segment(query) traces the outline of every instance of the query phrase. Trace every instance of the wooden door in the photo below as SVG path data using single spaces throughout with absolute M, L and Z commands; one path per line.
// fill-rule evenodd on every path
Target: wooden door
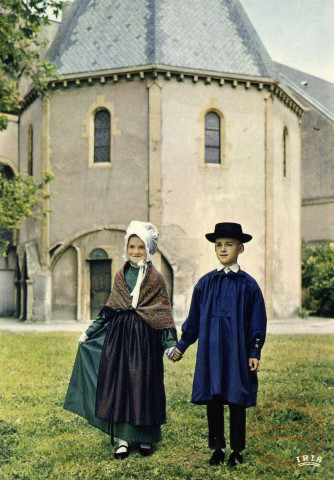
M 96 319 L 100 310 L 106 303 L 109 297 L 111 289 L 111 260 L 91 260 L 90 263 L 91 289 L 91 318 Z

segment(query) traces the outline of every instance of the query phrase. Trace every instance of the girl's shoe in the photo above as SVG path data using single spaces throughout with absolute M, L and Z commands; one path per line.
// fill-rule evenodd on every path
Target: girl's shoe
M 145 447 L 139 446 L 139 453 L 143 456 L 150 456 L 152 455 L 154 450 L 152 445 L 148 447 Z
M 124 459 L 128 457 L 129 453 L 129 446 L 123 445 L 118 445 L 115 452 L 114 457 L 116 459 Z

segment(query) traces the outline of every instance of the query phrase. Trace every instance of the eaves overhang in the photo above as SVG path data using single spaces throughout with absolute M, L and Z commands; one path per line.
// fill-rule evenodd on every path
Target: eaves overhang
M 176 67 L 159 64 L 152 64 L 138 66 L 72 74 L 62 75 L 48 81 L 48 85 L 49 91 L 61 88 L 66 89 L 70 87 L 80 87 L 86 85 L 116 83 L 122 80 L 131 81 L 138 79 L 142 80 L 150 78 L 157 78 L 161 76 L 166 80 L 175 79 L 180 82 L 190 79 L 193 83 L 202 82 L 206 84 L 217 83 L 222 87 L 226 84 L 231 84 L 234 88 L 241 86 L 247 89 L 254 87 L 260 90 L 267 89 L 286 103 L 297 115 L 301 116 L 305 110 L 305 107 L 293 97 L 279 80 L 268 77 L 262 77 L 224 72 Z M 24 101 L 23 110 L 38 97 L 33 87 L 26 95 Z
M 282 74 L 281 75 L 281 76 L 283 80 L 291 90 L 292 90 L 297 94 L 303 98 L 307 102 L 318 110 L 329 119 L 333 122 L 334 122 L 334 114 L 318 101 L 309 95 L 302 89 L 297 86 L 297 85 Z M 304 109 L 306 112 L 305 108 L 304 106 Z

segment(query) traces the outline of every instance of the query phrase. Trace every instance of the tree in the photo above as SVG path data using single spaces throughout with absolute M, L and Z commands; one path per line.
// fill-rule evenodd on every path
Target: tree
M 61 11 L 62 1 L 58 0 L 0 0 L 0 131 L 6 129 L 8 121 L 6 113 L 18 112 L 22 101 L 19 90 L 19 82 L 23 75 L 31 79 L 38 94 L 46 93 L 47 79 L 54 74 L 54 67 L 48 59 L 42 57 L 41 51 L 46 47 L 46 42 L 39 40 L 42 27 L 50 23 L 48 15 L 51 10 L 55 16 Z
M 321 316 L 328 317 L 334 317 L 334 278 L 333 274 L 334 254 L 334 242 L 331 242 L 322 244 L 316 248 L 311 248 L 303 245 L 302 254 L 302 276 L 303 298 L 303 307 L 307 312 Z
M 43 211 L 42 205 L 44 200 L 48 199 L 49 193 L 44 186 L 53 179 L 52 175 L 46 174 L 42 182 L 38 185 L 31 176 L 11 175 L 5 165 L 0 164 L 0 223 L 1 227 L 0 236 L 0 256 L 5 256 L 10 236 L 7 234 L 18 229 L 22 219 L 31 216 L 37 218 L 48 213 Z
M 54 75 L 54 67 L 49 60 L 43 57 L 42 52 L 48 43 L 40 40 L 42 27 L 50 23 L 48 15 L 51 11 L 56 17 L 62 8 L 62 0 L 0 0 L 0 131 L 6 130 L 8 122 L 6 114 L 19 112 L 22 100 L 19 89 L 20 79 L 24 76 L 31 80 L 38 95 L 46 95 L 48 78 Z M 39 184 L 30 176 L 8 174 L 8 168 L 0 163 L 0 256 L 5 255 L 10 238 L 10 233 L 19 228 L 21 219 L 31 216 L 37 217 L 47 213 L 42 211 L 43 202 L 48 196 L 46 185 L 53 177 L 47 173 Z

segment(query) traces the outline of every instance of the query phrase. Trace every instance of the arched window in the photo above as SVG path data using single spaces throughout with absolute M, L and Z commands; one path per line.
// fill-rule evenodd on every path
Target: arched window
M 27 171 L 28 175 L 33 175 L 33 129 L 32 125 L 29 126 L 28 135 L 28 147 L 27 166 Z
M 286 127 L 285 127 L 283 131 L 283 176 L 286 177 L 287 175 L 287 170 L 288 152 L 288 131 Z
M 6 180 L 10 180 L 14 178 L 15 174 L 12 168 L 8 165 L 4 163 L 0 163 L 0 175 L 4 177 Z
M 100 248 L 96 248 L 90 253 L 89 258 L 91 260 L 99 260 L 108 259 L 108 255 L 106 251 L 104 249 Z
M 110 162 L 110 115 L 109 111 L 105 109 L 101 109 L 95 114 L 94 121 L 94 163 Z
M 220 118 L 218 114 L 214 112 L 209 112 L 205 118 L 205 163 L 221 163 L 221 122 Z

